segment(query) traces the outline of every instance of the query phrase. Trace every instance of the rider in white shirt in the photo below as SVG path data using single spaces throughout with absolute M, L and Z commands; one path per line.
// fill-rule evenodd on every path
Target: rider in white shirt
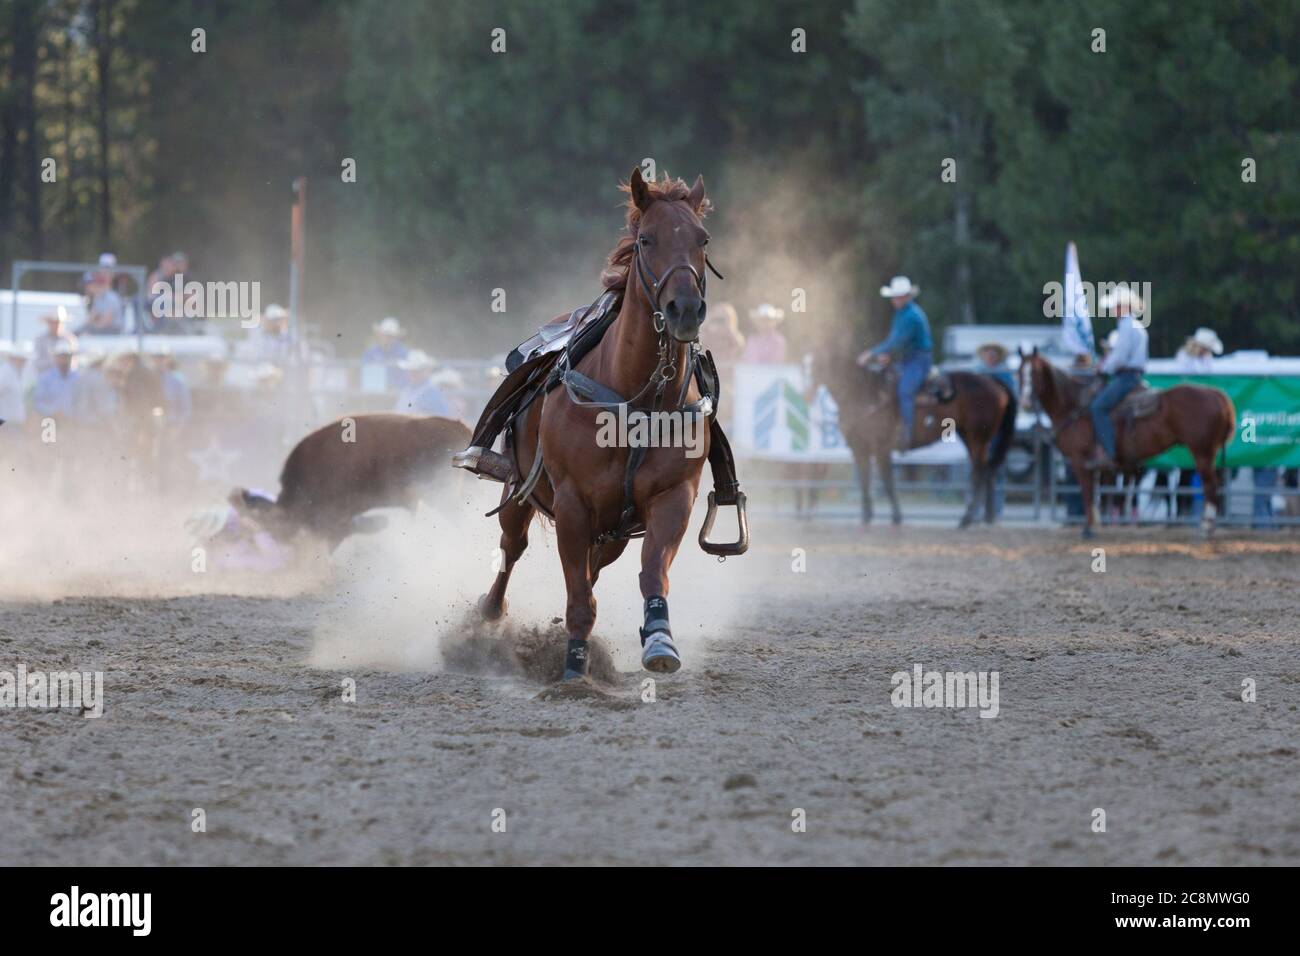
M 1138 318 L 1144 311 L 1142 300 L 1133 289 L 1120 285 L 1099 304 L 1102 310 L 1115 310 L 1119 315 L 1115 346 L 1101 364 L 1100 372 L 1111 375 L 1110 381 L 1091 402 L 1089 408 L 1098 446 L 1085 466 L 1091 468 L 1114 468 L 1116 453 L 1114 429 L 1110 417 L 1111 411 L 1131 390 L 1139 385 L 1148 360 L 1148 333 Z

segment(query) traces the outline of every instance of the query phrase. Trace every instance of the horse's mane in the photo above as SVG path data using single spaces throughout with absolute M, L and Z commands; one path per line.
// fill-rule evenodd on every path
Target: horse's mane
M 1080 381 L 1048 360 L 1044 359 L 1042 363 L 1047 371 L 1047 378 L 1051 388 L 1066 408 L 1073 409 L 1081 403 L 1080 398 L 1086 383 Z
M 622 291 L 626 289 L 637 236 L 642 213 L 631 198 L 631 188 L 628 183 L 620 184 L 620 190 L 629 196 L 626 202 L 626 230 L 608 256 L 601 280 L 603 287 L 609 290 Z M 661 180 L 649 180 L 646 185 L 653 200 L 676 201 L 686 201 L 692 188 L 680 178 L 671 179 L 665 171 Z M 705 218 L 712 209 L 712 204 L 706 196 L 696 214 L 701 219 Z

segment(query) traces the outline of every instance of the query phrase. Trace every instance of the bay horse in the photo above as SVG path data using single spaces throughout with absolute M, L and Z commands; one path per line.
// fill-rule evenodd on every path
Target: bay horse
M 1208 535 L 1214 530 L 1221 488 L 1215 462 L 1236 431 L 1236 411 L 1231 399 L 1221 390 L 1201 385 L 1183 384 L 1159 391 L 1157 408 L 1151 414 L 1118 423 L 1116 434 L 1118 471 L 1137 477 L 1142 462 L 1178 444 L 1187 446 L 1202 482 L 1205 505 L 1201 525 L 1202 534 Z M 1089 412 L 1093 380 L 1080 380 L 1050 363 L 1035 347 L 1030 353 L 1021 352 L 1020 381 L 1022 394 L 1035 400 L 1052 422 L 1054 440 L 1077 478 L 1086 513 L 1083 537 L 1094 538 L 1095 519 L 1093 497 L 1094 473 L 1084 466 L 1096 440 Z
M 332 551 L 349 534 L 376 529 L 359 525 L 355 519 L 372 508 L 399 507 L 414 511 L 421 500 L 433 505 L 429 492 L 449 484 L 445 469 L 452 453 L 462 447 L 471 434 L 462 422 L 440 417 L 382 413 L 355 415 L 335 421 L 306 435 L 289 453 L 280 475 L 281 491 L 275 499 L 239 487 L 227 499 L 242 514 L 250 516 L 278 540 L 287 542 L 300 532 L 308 532 L 324 539 Z
M 673 673 L 682 663 L 672 637 L 668 616 L 669 570 L 688 524 L 711 441 L 710 429 L 703 429 L 703 448 L 646 447 L 638 468 L 627 467 L 632 449 L 598 441 L 598 412 L 564 388 L 554 388 L 526 409 L 507 449 L 520 476 L 541 469 L 532 494 L 521 500 L 505 490 L 499 515 L 502 564 L 478 608 L 487 621 L 506 613 L 505 593 L 514 567 L 527 546 L 529 525 L 539 508 L 553 517 L 567 595 L 565 624 L 568 636 L 564 680 L 582 679 L 586 674 L 588 641 L 596 619 L 594 588 L 601 570 L 622 555 L 631 537 L 643 534 L 639 583 L 644 602 L 642 666 L 653 672 Z M 678 413 L 700 400 L 699 388 L 690 373 L 706 309 L 704 291 L 708 234 L 701 222 L 711 209 L 701 176 L 689 189 L 681 179 L 644 180 L 636 168 L 622 189 L 627 195 L 624 233 L 609 255 L 601 284 L 624 294 L 616 317 L 597 345 L 577 362 L 576 370 L 640 408 L 649 407 Z
M 1014 435 L 1017 401 L 1004 386 L 988 375 L 960 371 L 947 373 L 947 389 L 935 396 L 918 395 L 911 448 L 959 436 L 966 449 L 971 469 L 969 502 L 957 527 L 965 529 L 976 520 L 982 503 L 985 523 L 995 522 L 994 475 L 1005 459 Z M 891 454 L 894 449 L 900 421 L 895 382 L 884 370 L 860 367 L 855 360 L 858 351 L 846 342 L 824 345 L 814 356 L 814 379 L 826 385 L 838 408 L 838 426 L 853 456 L 861 489 L 863 525 L 873 520 L 871 463 L 874 459 L 891 506 L 892 523 L 900 524 L 903 516 L 895 491 Z

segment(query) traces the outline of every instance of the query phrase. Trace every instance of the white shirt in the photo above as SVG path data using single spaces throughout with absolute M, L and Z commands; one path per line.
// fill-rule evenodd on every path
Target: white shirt
M 1118 320 L 1116 346 L 1102 363 L 1101 371 L 1111 375 L 1120 369 L 1133 369 L 1144 370 L 1148 360 L 1148 334 L 1145 328 L 1130 315 L 1125 315 Z

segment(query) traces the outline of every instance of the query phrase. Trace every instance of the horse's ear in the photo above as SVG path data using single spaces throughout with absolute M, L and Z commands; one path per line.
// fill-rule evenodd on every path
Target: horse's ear
M 1033 356 L 1038 356 L 1039 352 L 1039 348 L 1036 344 L 1033 348 L 1032 353 Z
M 702 175 L 698 175 L 689 195 L 689 201 L 691 206 L 694 211 L 698 212 L 705 199 L 705 186 Z
M 634 168 L 629 179 L 630 192 L 634 205 L 644 213 L 651 201 L 649 190 L 642 176 L 640 166 Z
M 1023 360 L 1025 356 L 1022 345 L 1017 345 L 1017 356 Z

